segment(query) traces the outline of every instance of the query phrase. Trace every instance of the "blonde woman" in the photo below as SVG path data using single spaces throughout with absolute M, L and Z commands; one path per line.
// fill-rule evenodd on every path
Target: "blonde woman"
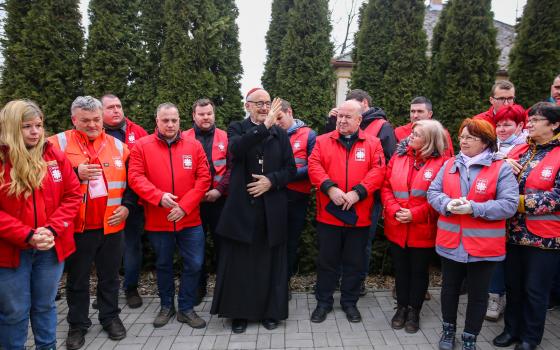
M 438 214 L 427 202 L 426 193 L 431 183 L 447 158 L 447 137 L 444 127 L 436 120 L 421 120 L 413 123 L 411 135 L 399 143 L 387 169 L 387 174 L 381 193 L 384 210 L 385 235 L 389 241 L 395 269 L 397 304 L 397 310 L 391 321 L 392 329 L 403 329 L 409 333 L 416 333 L 419 329 L 419 317 L 429 280 L 429 263 L 434 250 L 437 227 L 436 226 Z
M 81 199 L 78 180 L 71 166 L 62 153 L 55 150 L 44 138 L 43 113 L 34 102 L 23 100 L 8 102 L 0 112 L 0 287 L 0 349 L 23 349 L 27 340 L 28 324 L 30 319 L 37 349 L 56 348 L 56 327 L 57 321 L 55 297 L 62 272 L 64 259 L 74 251 L 73 222 Z

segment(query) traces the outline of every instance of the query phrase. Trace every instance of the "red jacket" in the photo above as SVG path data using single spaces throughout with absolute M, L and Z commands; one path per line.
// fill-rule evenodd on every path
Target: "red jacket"
M 412 132 L 412 126 L 413 122 L 406 124 L 396 128 L 395 131 L 395 135 L 397 139 L 397 142 L 401 142 L 404 138 L 408 137 Z M 453 143 L 450 135 L 447 129 L 445 129 L 446 137 L 447 137 L 448 149 L 446 150 L 444 155 L 447 157 L 451 157 L 455 155 L 454 154 Z
M 73 220 L 77 213 L 81 200 L 79 182 L 70 163 L 63 154 L 47 142 L 45 146 L 43 157 L 47 164 L 47 171 L 43 180 L 42 188 L 34 190 L 33 194 L 26 198 L 21 197 L 17 198 L 7 195 L 7 187 L 3 187 L 0 191 L 0 267 L 7 268 L 17 268 L 20 263 L 20 254 L 21 250 L 33 248 L 26 242 L 35 227 L 46 227 L 55 232 L 55 247 L 59 261 L 63 260 L 75 251 Z M 11 163 L 0 164 L 4 169 L 4 184 L 9 184 L 10 178 Z M 7 159 L 7 148 L 4 147 L 1 151 Z
M 311 130 L 308 126 L 298 128 L 294 133 L 290 135 L 290 141 L 295 160 L 296 168 L 300 168 L 308 165 L 308 160 L 309 154 L 307 153 L 307 149 L 309 134 Z M 307 178 L 292 182 L 288 183 L 286 187 L 291 190 L 306 194 L 310 194 L 311 190 L 311 184 L 309 178 Z
M 492 106 L 490 106 L 489 110 L 486 111 L 472 117 L 474 119 L 482 119 L 487 121 L 493 125 L 495 129 L 496 125 L 494 118 L 494 107 Z
M 388 240 L 404 248 L 404 246 L 422 248 L 435 247 L 436 227 L 438 214 L 427 202 L 426 193 L 431 183 L 436 176 L 447 157 L 430 158 L 418 169 L 414 168 L 415 157 L 409 147 L 406 154 L 400 155 L 396 154 L 391 159 L 387 169 L 386 176 L 381 192 L 382 203 L 384 204 L 384 221 L 385 225 L 384 232 Z M 394 216 L 401 207 L 409 209 L 412 214 L 412 222 L 407 224 L 399 223 Z
M 385 160 L 382 147 L 379 139 L 368 135 L 363 131 L 359 130 L 358 137 L 349 152 L 339 139 L 339 133 L 335 131 L 317 137 L 315 146 L 309 159 L 308 172 L 311 182 L 316 188 L 321 189 L 321 185 L 329 180 L 335 183 L 344 192 L 350 192 L 355 186 L 360 185 L 367 191 L 367 196 L 354 205 L 358 219 L 355 227 L 368 227 L 371 223 L 370 214 L 374 199 L 372 193 L 381 187 L 385 173 Z M 322 190 L 317 190 L 317 221 L 327 224 L 338 226 L 345 226 L 345 224 L 334 216 L 326 211 L 325 207 L 331 200 Z
M 201 224 L 199 209 L 199 204 L 210 185 L 211 180 L 208 162 L 203 147 L 197 140 L 185 138 L 179 133 L 177 139 L 168 146 L 167 142 L 159 137 L 157 129 L 156 132 L 137 141 L 131 153 L 129 163 L 129 182 L 130 186 L 144 202 L 145 216 L 145 230 L 152 231 L 178 231 L 184 228 L 196 226 Z M 160 206 L 160 202 L 165 191 L 178 196 L 177 201 L 186 214 L 182 219 L 175 223 L 167 220 L 170 209 Z
M 129 148 L 130 149 L 135 145 L 137 140 L 143 137 L 148 136 L 148 134 L 142 127 L 137 124 L 133 122 L 128 118 L 126 118 L 125 142 Z

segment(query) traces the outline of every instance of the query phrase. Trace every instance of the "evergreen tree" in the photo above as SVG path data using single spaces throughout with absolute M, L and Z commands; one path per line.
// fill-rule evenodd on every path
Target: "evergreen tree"
M 431 62 L 431 96 L 434 103 L 435 115 L 452 133 L 456 133 L 461 121 L 478 113 L 487 108 L 487 98 L 495 79 L 497 68 L 498 50 L 496 46 L 496 30 L 493 24 L 493 17 L 490 0 L 453 0 L 448 3 L 434 31 L 436 39 L 432 46 L 434 50 Z
M 131 67 L 135 66 L 137 60 L 135 55 L 138 51 L 139 42 L 135 25 L 137 17 L 137 1 L 121 0 L 90 0 L 89 7 L 90 24 L 84 63 L 84 87 L 87 94 L 99 97 L 109 92 L 119 96 L 126 109 L 128 105 L 128 89 L 131 79 Z
M 335 78 L 330 62 L 333 54 L 333 45 L 330 41 L 331 24 L 329 19 L 328 0 L 294 0 L 294 6 L 289 12 L 289 18 L 287 32 L 282 42 L 280 62 L 277 71 L 276 79 L 278 88 L 277 95 L 285 99 L 291 103 L 296 116 L 302 119 L 316 129 L 324 123 L 324 117 L 332 107 L 334 100 L 333 86 Z
M 550 93 L 549 87 L 553 80 L 560 72 L 560 27 L 558 16 L 560 9 L 560 2 L 552 0 L 528 0 L 521 20 L 517 27 L 517 37 L 510 55 L 510 76 L 516 87 L 517 102 L 527 106 L 546 99 Z
M 427 37 L 423 28 L 425 6 L 423 0 L 392 0 L 393 34 L 392 39 L 388 46 L 387 56 L 388 62 L 382 81 L 381 99 L 379 103 L 384 109 L 394 125 L 401 125 L 409 122 L 409 115 L 410 101 L 416 96 L 427 94 L 427 75 L 428 61 L 426 56 L 427 46 Z
M 32 1 L 6 0 L 3 5 L 6 12 L 5 33 L 2 42 L 4 61 L 0 91 L 0 100 L 2 104 L 14 99 L 27 98 L 37 102 L 45 114 L 45 125 L 48 132 L 60 132 L 71 125 L 69 116 L 71 103 L 76 96 L 82 93 L 81 60 L 84 40 L 77 0 L 61 0 L 57 1 L 39 0 Z
M 133 117 L 134 121 L 139 123 L 148 131 L 154 130 L 155 124 L 155 120 L 154 116 L 157 105 L 157 88 L 158 88 L 162 47 L 163 47 L 164 34 L 163 3 L 159 0 L 139 0 L 140 2 L 136 20 L 136 30 L 138 34 L 140 43 L 137 47 L 137 52 L 135 53 L 136 63 L 131 69 L 131 79 L 129 91 L 126 102 L 129 107 L 125 111 Z
M 275 95 L 277 92 L 277 85 L 276 77 L 281 55 L 282 43 L 287 31 L 288 21 L 288 13 L 291 7 L 293 7 L 293 0 L 274 0 L 271 7 L 271 21 L 266 36 L 267 56 L 262 77 L 262 82 L 263 86 L 271 95 Z
M 243 114 L 239 89 L 239 81 L 242 70 L 239 55 L 240 51 L 235 20 L 238 12 L 232 0 L 166 0 L 164 8 L 164 14 L 166 33 L 163 47 L 158 92 L 158 102 L 170 101 L 178 105 L 186 127 L 191 125 L 191 118 L 186 116 L 191 114 L 191 106 L 198 98 L 207 97 L 216 103 L 217 125 L 222 128 L 231 120 L 241 118 Z
M 351 80 L 351 85 L 352 89 L 358 88 L 366 91 L 371 95 L 374 105 L 379 105 L 383 98 L 384 89 L 383 84 L 384 76 L 390 61 L 387 55 L 389 51 L 389 46 L 394 36 L 393 23 L 392 5 L 393 0 L 369 0 L 367 6 L 361 10 L 359 29 L 354 38 L 355 44 L 353 52 L 353 60 L 356 64 L 352 71 Z M 408 42 L 404 48 L 413 44 Z

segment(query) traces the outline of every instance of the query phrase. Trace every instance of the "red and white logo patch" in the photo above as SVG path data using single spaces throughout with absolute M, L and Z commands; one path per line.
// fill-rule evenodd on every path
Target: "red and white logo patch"
M 62 180 L 62 175 L 58 165 L 54 165 L 56 166 L 49 166 L 48 168 L 51 176 L 54 182 L 61 182 Z
M 128 136 L 128 142 L 130 143 L 134 143 L 135 141 L 135 137 L 134 132 L 131 132 Z
M 300 141 L 298 140 L 299 141 L 295 141 L 293 146 L 293 150 L 294 149 L 296 150 L 300 148 Z
M 119 157 L 113 157 L 114 164 L 116 168 L 121 168 L 125 165 L 124 164 L 121 158 Z
M 541 172 L 541 178 L 544 180 L 549 180 L 552 178 L 553 172 L 553 167 L 549 166 L 545 166 Z
M 487 188 L 488 184 L 488 180 L 486 179 L 478 179 L 475 185 L 475 191 L 478 193 L 486 193 Z
M 225 147 L 223 143 L 221 141 L 217 146 L 219 150 L 223 152 L 224 150 L 225 152 Z
M 356 148 L 355 156 L 355 160 L 358 161 L 365 161 L 366 157 L 366 155 L 365 148 Z
M 425 181 L 431 181 L 433 177 L 433 169 L 429 168 L 431 169 L 426 169 L 423 176 Z
M 183 162 L 182 162 L 184 170 L 185 169 L 192 169 L 192 156 L 190 155 L 183 155 Z

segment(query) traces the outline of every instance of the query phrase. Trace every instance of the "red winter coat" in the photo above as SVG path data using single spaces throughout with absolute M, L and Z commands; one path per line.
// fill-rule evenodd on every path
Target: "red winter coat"
M 47 170 L 41 188 L 35 190 L 28 198 L 7 196 L 8 187 L 3 187 L 0 191 L 0 267 L 7 268 L 17 268 L 20 263 L 20 256 L 21 250 L 33 248 L 26 242 L 35 227 L 46 227 L 55 232 L 55 247 L 59 261 L 63 260 L 75 251 L 73 222 L 79 208 L 82 197 L 80 193 L 79 182 L 70 163 L 63 154 L 47 142 L 44 147 L 43 159 L 47 162 Z M 4 184 L 9 184 L 11 164 L 8 162 L 0 165 L 4 168 Z M 7 159 L 7 147 L 3 147 L 0 151 L 4 154 L 4 158 Z
M 374 199 L 372 193 L 381 187 L 385 173 L 385 159 L 380 141 L 377 137 L 366 135 L 364 131 L 360 130 L 357 139 L 349 152 L 339 139 L 339 133 L 335 131 L 317 137 L 315 146 L 309 159 L 308 172 L 311 182 L 316 188 L 321 189 L 321 185 L 328 180 L 334 182 L 343 192 L 349 192 L 357 185 L 361 185 L 367 192 L 367 197 L 357 202 L 354 206 L 358 219 L 355 227 L 368 227 L 371 223 L 371 210 Z M 330 202 L 330 198 L 320 190 L 317 190 L 317 221 L 327 224 L 338 226 L 345 226 L 345 224 L 334 216 L 326 211 L 326 205 Z
M 474 119 L 482 119 L 487 121 L 493 125 L 495 129 L 496 125 L 494 118 L 494 107 L 492 106 L 490 106 L 489 110 L 486 111 L 472 117 Z
M 447 157 L 428 158 L 418 170 L 414 165 L 416 159 L 409 147 L 406 153 L 400 155 L 396 154 L 392 157 L 388 165 L 384 184 L 381 190 L 381 196 L 384 209 L 385 234 L 388 240 L 404 248 L 406 246 L 420 248 L 435 247 L 436 229 L 438 214 L 426 200 L 426 192 L 430 184 L 436 176 Z M 401 207 L 409 209 L 412 215 L 412 222 L 407 224 L 400 223 L 395 218 L 395 214 Z
M 197 140 L 184 138 L 179 134 L 169 147 L 166 141 L 158 137 L 158 130 L 156 132 L 137 141 L 131 152 L 129 163 L 129 185 L 138 195 L 143 200 L 145 213 L 145 230 L 152 231 L 178 231 L 184 228 L 196 226 L 201 224 L 199 205 L 211 182 L 210 172 L 205 152 L 202 146 Z M 182 219 L 175 223 L 167 220 L 170 209 L 160 206 L 160 202 L 165 192 L 171 193 L 179 197 L 176 201 L 186 214 Z
M 128 118 L 126 118 L 125 142 L 129 148 L 130 149 L 136 144 L 137 140 L 143 137 L 148 136 L 148 133 L 139 125 L 133 122 Z

